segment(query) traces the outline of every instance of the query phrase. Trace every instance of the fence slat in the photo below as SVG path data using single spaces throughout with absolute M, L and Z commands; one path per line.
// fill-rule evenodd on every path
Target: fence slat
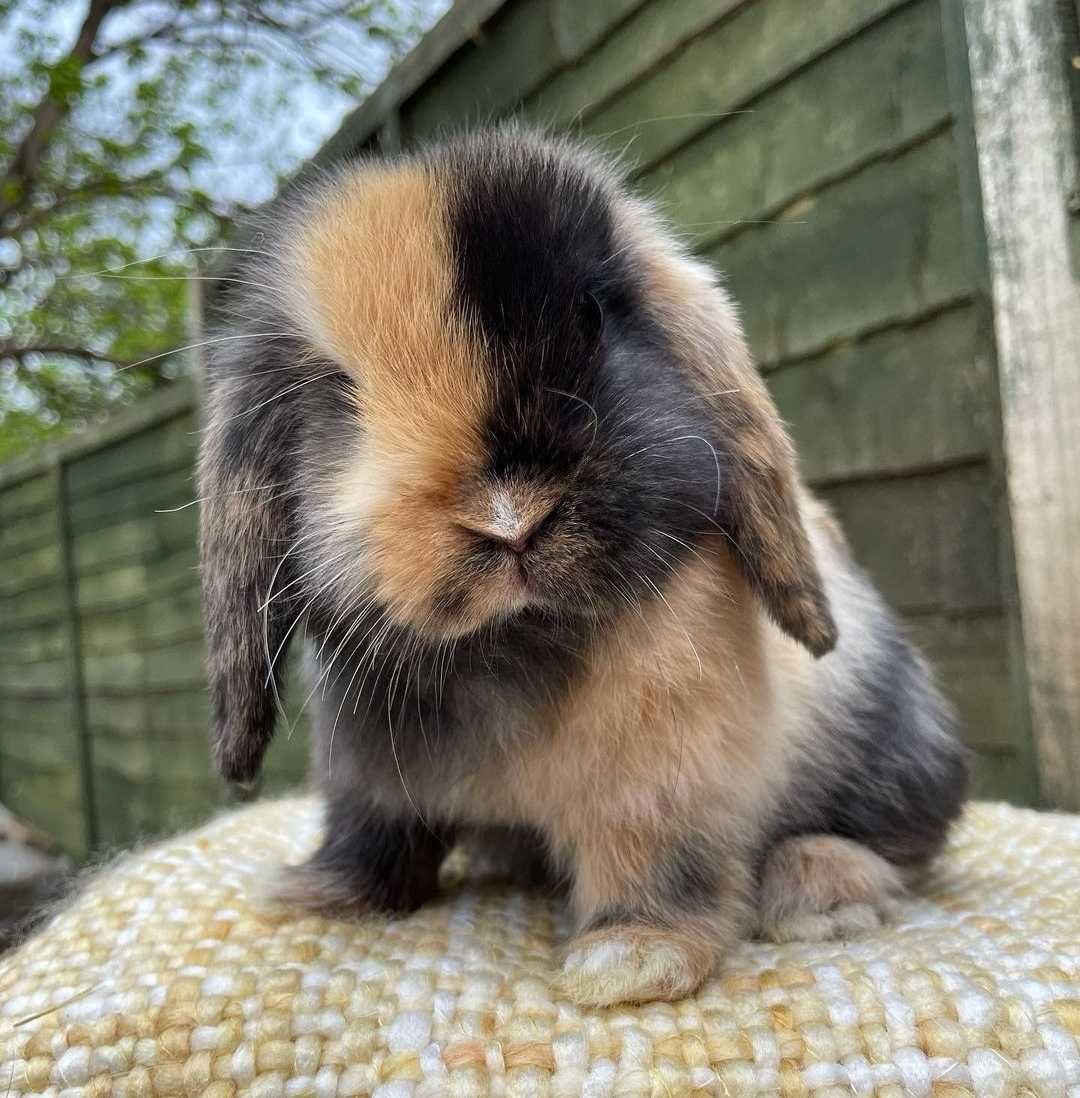
M 74 566 L 72 533 L 69 513 L 65 463 L 58 459 L 54 473 L 58 540 L 60 552 L 61 589 L 63 594 L 62 619 L 68 634 L 69 687 L 71 700 L 71 711 L 76 740 L 85 833 L 85 845 L 90 851 L 97 847 L 98 834 L 92 764 L 92 744 L 86 709 L 82 653 L 79 627 L 77 581 Z

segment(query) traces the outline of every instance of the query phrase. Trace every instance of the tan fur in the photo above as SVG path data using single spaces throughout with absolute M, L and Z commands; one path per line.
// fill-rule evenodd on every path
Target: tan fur
M 743 800 L 761 803 L 763 787 L 749 776 L 772 782 L 792 748 L 789 734 L 812 693 L 813 661 L 767 620 L 716 535 L 704 543 L 703 550 L 667 582 L 663 597 L 626 616 L 622 628 L 592 650 L 585 677 L 559 708 L 542 713 L 538 719 L 552 732 L 523 747 L 510 761 L 511 771 L 496 782 L 486 772 L 446 795 L 486 816 L 514 822 L 535 818 L 560 841 L 597 830 L 659 827 L 667 833 L 679 826 L 670 816 L 679 804 L 694 805 L 724 784 L 718 775 L 744 775 L 732 792 L 731 815 L 741 819 L 748 807 Z M 508 761 L 500 757 L 491 761 L 499 769 Z
M 846 936 L 845 931 L 867 929 L 877 923 L 903 889 L 903 881 L 897 868 L 861 844 L 831 835 L 806 835 L 785 840 L 774 847 L 767 856 L 762 876 L 760 907 L 761 930 L 765 935 L 779 941 L 794 938 Z

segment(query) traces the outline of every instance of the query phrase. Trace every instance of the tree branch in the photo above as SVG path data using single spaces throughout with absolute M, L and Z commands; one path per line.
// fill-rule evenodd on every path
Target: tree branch
M 2 226 L 4 234 L 14 237 L 35 228 L 64 208 L 84 202 L 105 199 L 125 200 L 137 198 L 158 197 L 168 198 L 182 206 L 194 205 L 192 192 L 173 187 L 162 181 L 167 173 L 163 170 L 152 175 L 128 180 L 101 180 L 68 190 L 56 190 L 49 205 L 37 207 L 23 214 L 16 210 L 10 211 L 17 215 Z M 207 213 L 220 220 L 228 220 L 235 215 L 233 208 L 207 203 L 205 207 Z
M 27 358 L 36 355 L 53 355 L 79 359 L 88 362 L 101 362 L 110 364 L 120 369 L 124 369 L 137 364 L 107 354 L 99 353 L 84 347 L 57 345 L 38 345 L 26 346 L 2 345 L 0 349 L 0 360 L 8 359 L 24 365 Z
M 70 110 L 70 103 L 56 101 L 48 89 L 33 112 L 31 126 L 17 147 L 0 181 L 14 191 L 14 196 L 0 207 L 0 216 L 5 215 L 25 202 L 29 189 L 26 184 L 35 177 L 53 132 Z M 73 46 L 65 60 L 86 64 L 92 57 L 94 44 L 102 23 L 111 11 L 125 5 L 130 0 L 91 0 L 88 9 Z

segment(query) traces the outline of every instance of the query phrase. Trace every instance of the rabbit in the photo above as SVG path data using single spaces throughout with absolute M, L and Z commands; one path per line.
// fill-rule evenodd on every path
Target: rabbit
M 908 883 L 939 851 L 965 799 L 967 757 L 926 665 L 851 554 L 835 519 L 800 483 L 793 446 L 751 358 L 733 303 L 710 268 L 687 254 L 648 203 L 630 193 L 618 167 L 581 142 L 512 124 L 452 136 L 412 153 L 362 157 L 290 189 L 262 217 L 223 291 L 206 369 L 206 423 L 201 452 L 201 553 L 216 766 L 229 780 L 252 781 L 274 730 L 289 639 L 302 623 L 311 684 L 314 778 L 325 806 L 325 836 L 306 864 L 285 870 L 277 895 L 306 909 L 348 916 L 411 911 L 436 895 L 446 853 L 460 841 L 566 896 L 575 927 L 556 975 L 563 993 L 584 1006 L 688 996 L 743 938 L 840 937 L 879 925 Z

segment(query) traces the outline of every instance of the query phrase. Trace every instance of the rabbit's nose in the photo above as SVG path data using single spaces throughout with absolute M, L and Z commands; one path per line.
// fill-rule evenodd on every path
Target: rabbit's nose
M 558 502 L 559 493 L 552 490 L 551 486 L 501 485 L 483 492 L 456 516 L 457 525 L 520 556 L 529 549 L 538 533 L 550 517 Z
M 509 550 L 518 555 L 522 554 L 528 549 L 532 539 L 532 531 L 527 531 L 511 535 L 504 532 L 500 532 L 475 526 L 462 524 L 467 529 L 486 540 L 497 544 Z

